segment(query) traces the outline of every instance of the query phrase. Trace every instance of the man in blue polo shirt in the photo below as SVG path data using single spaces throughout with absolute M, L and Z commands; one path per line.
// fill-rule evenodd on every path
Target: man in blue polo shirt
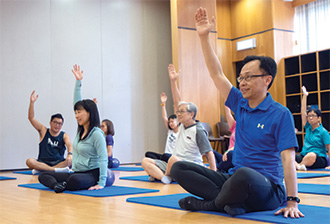
M 284 213 L 284 217 L 296 218 L 305 216 L 298 210 L 297 182 L 294 156 L 298 146 L 294 130 L 293 118 L 289 110 L 274 101 L 268 91 L 275 77 L 277 69 L 275 61 L 271 57 L 257 56 L 249 56 L 245 58 L 244 65 L 238 78 L 240 90 L 234 88 L 224 74 L 217 56 L 210 43 L 209 34 L 214 25 L 208 22 L 206 9 L 199 8 L 195 15 L 196 27 L 201 43 L 204 56 L 210 75 L 219 91 L 226 101 L 226 105 L 234 112 L 237 121 L 235 134 L 236 139 L 233 157 L 234 168 L 230 169 L 228 174 L 217 172 L 185 162 L 178 162 L 173 165 L 171 173 L 178 183 L 189 192 L 202 198 L 187 197 L 179 201 L 180 207 L 187 210 L 211 210 L 225 212 L 234 216 L 255 211 L 272 210 L 278 208 L 283 202 L 287 201 L 287 206 L 274 214 Z M 285 187 L 283 181 L 283 176 L 285 180 Z

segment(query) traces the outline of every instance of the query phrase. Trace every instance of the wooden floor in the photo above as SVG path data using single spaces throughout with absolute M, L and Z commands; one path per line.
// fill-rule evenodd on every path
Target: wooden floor
M 163 208 L 126 202 L 126 198 L 136 196 L 150 196 L 180 193 L 186 192 L 177 184 L 165 185 L 157 183 L 123 180 L 119 180 L 119 177 L 125 176 L 146 175 L 145 171 L 135 172 L 131 172 L 115 171 L 116 179 L 115 185 L 146 188 L 153 189 L 157 189 L 161 192 L 144 194 L 99 198 L 80 196 L 69 194 L 57 194 L 53 192 L 17 187 L 18 184 L 37 183 L 37 176 L 17 174 L 10 172 L 0 172 L 1 176 L 17 177 L 17 180 L 6 180 L 0 181 L 0 223 L 3 224 L 27 224 L 31 223 L 35 224 L 44 223 L 78 224 L 89 223 L 130 224 L 139 223 L 143 224 L 152 223 L 204 223 L 208 224 L 213 223 L 263 223 L 258 222 L 214 215 Z M 298 194 L 303 204 L 330 207 L 330 196 L 326 196 L 307 194 Z M 330 184 L 330 176 L 325 178 L 303 179 L 298 179 L 298 183 Z

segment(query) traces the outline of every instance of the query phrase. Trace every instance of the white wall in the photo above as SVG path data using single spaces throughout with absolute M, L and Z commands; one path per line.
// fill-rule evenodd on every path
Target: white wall
M 167 73 L 167 67 L 171 60 L 170 9 L 170 1 L 129 0 L 0 0 L 0 106 L 0 169 L 26 168 L 25 160 L 30 157 L 37 157 L 39 136 L 28 121 L 27 114 L 30 93 L 34 90 L 40 95 L 35 105 L 36 118 L 48 127 L 50 115 L 61 111 L 65 120 L 63 128 L 70 136 L 72 141 L 75 136 L 77 126 L 74 116 L 72 101 L 74 78 L 71 69 L 73 64 L 80 64 L 85 73 L 82 92 L 83 98 L 97 98 L 101 118 L 107 118 L 113 121 L 115 126 L 115 140 L 114 155 L 123 163 L 140 162 L 147 150 L 163 152 L 167 132 L 162 123 L 159 95 L 163 91 L 170 95 L 170 84 Z M 168 113 L 173 113 L 171 98 L 168 103 Z

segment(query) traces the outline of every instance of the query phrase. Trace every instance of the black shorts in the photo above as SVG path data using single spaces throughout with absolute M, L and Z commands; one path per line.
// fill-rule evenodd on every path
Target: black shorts
M 326 157 L 324 157 L 318 156 L 316 153 L 316 159 L 313 165 L 311 166 L 306 166 L 306 167 L 311 169 L 324 168 L 327 166 L 327 161 Z M 299 163 L 302 161 L 304 156 L 303 156 L 300 154 L 296 154 L 296 162 Z
M 65 159 L 61 160 L 54 160 L 56 161 L 52 160 L 53 161 L 39 159 L 36 161 L 44 163 L 52 167 L 57 165 L 59 163 L 65 161 Z

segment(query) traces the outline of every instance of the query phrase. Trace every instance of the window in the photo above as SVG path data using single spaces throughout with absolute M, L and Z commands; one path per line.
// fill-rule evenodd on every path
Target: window
M 295 7 L 294 27 L 295 31 L 295 38 L 297 45 L 295 46 L 294 53 L 299 54 L 330 48 L 330 43 L 329 39 L 330 35 L 330 31 L 329 27 L 330 21 L 330 0 L 317 0 L 307 4 Z

